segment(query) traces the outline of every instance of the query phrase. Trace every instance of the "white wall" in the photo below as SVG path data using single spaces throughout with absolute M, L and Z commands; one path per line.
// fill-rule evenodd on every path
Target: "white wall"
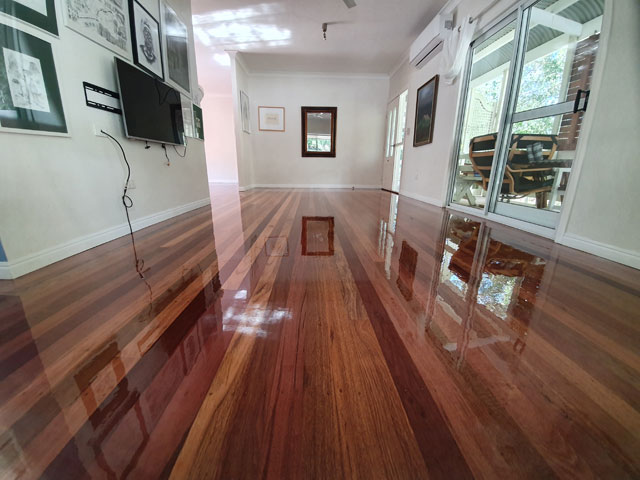
M 214 50 L 208 45 L 202 42 L 202 37 L 195 35 L 195 50 L 197 61 L 198 80 L 205 94 L 201 104 L 203 111 L 203 117 L 208 178 L 209 182 L 224 183 L 238 183 L 234 124 L 232 120 L 234 104 L 232 93 L 231 65 L 229 56 L 222 50 Z
M 256 74 L 250 76 L 250 82 L 254 183 L 258 185 L 316 185 L 376 187 L 381 186 L 381 174 L 386 106 L 385 96 L 388 89 L 388 78 L 379 76 L 341 76 Z M 301 106 L 337 106 L 336 158 L 301 157 Z M 286 132 L 267 132 L 258 130 L 258 108 L 260 106 L 285 106 Z
M 590 104 L 592 122 L 589 134 L 582 146 L 585 154 L 578 181 L 578 187 L 570 213 L 566 233 L 568 244 L 581 247 L 570 240 L 585 241 L 592 243 L 594 254 L 598 245 L 617 250 L 619 254 L 636 257 L 625 262 L 640 268 L 640 191 L 637 180 L 640 176 L 640 157 L 636 139 L 640 122 L 640 67 L 638 61 L 640 56 L 640 4 L 637 0 L 617 0 L 611 2 L 612 16 L 612 27 L 607 42 L 602 78 L 596 100 Z
M 243 189 L 259 186 L 309 186 L 380 187 L 381 175 L 388 76 L 375 75 L 337 75 L 289 73 L 278 74 L 250 73 L 242 60 L 242 53 L 232 54 L 232 70 L 235 110 L 236 143 L 238 156 L 239 186 Z M 301 157 L 301 106 L 338 106 L 336 158 Z M 258 130 L 258 106 L 285 106 L 286 132 L 267 132 Z M 249 94 L 251 107 L 251 134 L 242 131 L 239 109 L 239 90 Z
M 129 192 L 135 204 L 130 213 L 136 227 L 140 227 L 207 203 L 208 191 L 203 141 L 190 139 L 186 158 L 179 158 L 170 147 L 171 167 L 167 166 L 163 151 L 156 143 L 147 151 L 142 142 L 125 140 L 121 116 L 86 107 L 82 82 L 87 81 L 116 91 L 114 54 L 64 26 L 59 17 L 60 38 L 56 39 L 20 24 L 20 28 L 52 43 L 70 137 L 60 137 L 0 132 L 0 219 L 0 235 L 13 275 L 25 273 L 122 235 L 126 233 L 126 220 L 121 200 L 126 171 L 118 149 L 109 139 L 94 135 L 94 125 L 111 133 L 122 142 L 130 162 L 136 189 Z M 188 0 L 177 0 L 170 2 L 190 27 L 190 4 Z M 198 87 L 192 43 L 190 53 L 192 90 Z M 159 19 L 158 4 L 150 0 L 143 0 L 143 5 Z M 2 22 L 12 23 L 3 16 Z
M 249 188 L 253 185 L 253 152 L 251 138 L 251 134 L 243 131 L 240 110 L 240 91 L 247 93 L 251 99 L 249 88 L 249 77 L 248 70 L 242 61 L 240 53 L 230 52 L 231 61 L 232 83 L 233 119 L 235 132 L 238 178 L 238 183 L 241 190 Z
M 233 99 L 231 95 L 225 96 L 219 95 L 215 96 L 207 94 L 205 89 L 205 96 L 202 101 L 203 119 L 205 130 L 205 147 L 208 178 L 209 182 L 224 183 L 238 183 L 235 137 L 233 118 Z

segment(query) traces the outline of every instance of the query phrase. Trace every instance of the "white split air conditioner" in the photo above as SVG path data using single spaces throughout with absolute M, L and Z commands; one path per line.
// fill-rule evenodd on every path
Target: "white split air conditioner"
M 429 24 L 413 43 L 410 48 L 409 55 L 410 64 L 419 69 L 428 63 L 440 50 L 438 47 L 442 44 L 446 35 L 446 31 L 453 29 L 453 13 L 447 14 L 440 14 L 429 23 Z

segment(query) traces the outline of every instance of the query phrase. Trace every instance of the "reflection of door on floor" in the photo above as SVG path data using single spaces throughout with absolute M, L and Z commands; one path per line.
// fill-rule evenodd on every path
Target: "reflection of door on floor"
M 408 90 L 405 91 L 388 104 L 387 123 L 383 168 L 383 174 L 382 185 L 384 189 L 399 193 L 404 146 Z

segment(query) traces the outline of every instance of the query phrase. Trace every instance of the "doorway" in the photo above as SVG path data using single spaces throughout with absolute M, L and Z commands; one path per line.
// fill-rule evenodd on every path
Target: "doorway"
M 598 49 L 605 0 L 525 0 L 518 9 L 475 40 L 471 45 L 465 82 L 463 114 L 459 120 L 456 155 L 449 203 L 523 221 L 554 230 L 558 222 L 574 160 L 584 113 L 587 109 L 594 64 Z
M 408 90 L 406 90 L 389 103 L 387 115 L 385 145 L 383 167 L 382 189 L 399 194 L 403 159 L 407 109 Z

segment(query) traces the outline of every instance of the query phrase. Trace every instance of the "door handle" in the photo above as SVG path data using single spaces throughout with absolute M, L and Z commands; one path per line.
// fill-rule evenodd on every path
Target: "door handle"
M 578 89 L 574 103 L 573 113 L 582 112 L 586 111 L 590 94 L 590 90 L 586 90 Z M 584 103 L 582 107 L 583 108 L 579 108 L 581 98 L 584 93 Z

